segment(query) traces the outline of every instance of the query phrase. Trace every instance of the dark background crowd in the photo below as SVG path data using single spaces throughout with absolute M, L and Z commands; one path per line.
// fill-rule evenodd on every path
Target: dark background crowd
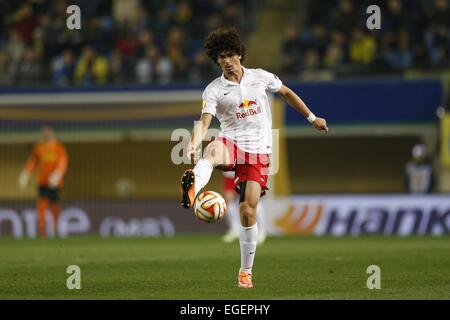
M 196 82 L 206 81 L 216 72 L 214 65 L 208 61 L 202 53 L 202 41 L 208 31 L 221 26 L 235 26 L 245 35 L 251 27 L 251 21 L 245 17 L 252 9 L 249 1 L 225 0 L 217 1 L 201 0 L 179 1 L 97 0 L 59 1 L 38 0 L 18 1 L 0 0 L 0 85 L 33 85 L 37 83 L 52 83 L 56 86 L 134 83 L 154 83 L 158 84 Z M 69 30 L 66 26 L 66 21 L 69 16 L 66 12 L 67 6 L 75 4 L 81 8 L 82 24 L 81 30 Z
M 128 0 L 26 0 L 20 1 L 0 0 L 0 86 L 35 86 L 39 84 L 61 86 L 85 86 L 109 84 L 136 84 L 201 83 L 210 81 L 218 72 L 216 66 L 208 60 L 202 51 L 202 41 L 209 31 L 221 26 L 236 26 L 245 40 L 258 26 L 255 13 L 272 1 L 232 0 L 172 0 L 150 1 Z M 296 79 L 304 73 L 326 70 L 337 75 L 353 75 L 402 73 L 406 70 L 442 70 L 450 67 L 450 9 L 449 0 L 355 0 L 323 1 L 303 0 L 305 10 L 282 36 L 280 52 L 281 70 L 275 70 L 286 78 Z M 382 30 L 368 30 L 365 24 L 368 16 L 365 9 L 372 4 L 380 5 L 382 12 Z M 77 4 L 82 10 L 82 30 L 69 30 L 66 26 L 67 15 L 66 10 L 70 4 Z
M 431 70 L 439 70 L 450 67 L 450 6 L 448 0 L 389 0 L 383 1 L 342 0 L 338 1 L 309 1 L 305 24 L 300 28 L 294 25 L 287 31 L 283 42 L 284 72 L 291 75 L 300 74 L 305 71 L 327 69 L 343 75 L 348 74 L 401 73 L 408 69 Z M 381 8 L 381 30 L 369 30 L 365 24 L 370 15 L 366 11 L 367 7 L 374 4 Z

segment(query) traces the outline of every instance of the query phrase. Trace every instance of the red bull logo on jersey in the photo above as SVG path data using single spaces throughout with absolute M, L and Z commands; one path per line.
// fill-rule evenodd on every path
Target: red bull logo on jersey
M 241 112 L 237 112 L 236 115 L 237 119 L 243 119 L 249 116 L 257 115 L 257 114 L 261 113 L 261 107 L 257 105 L 256 101 L 252 100 L 243 100 L 243 102 L 239 105 L 239 109 L 241 108 L 248 109 L 248 110 Z
M 243 101 L 239 106 L 239 108 L 252 108 L 256 105 L 256 101 L 252 100 L 243 100 Z

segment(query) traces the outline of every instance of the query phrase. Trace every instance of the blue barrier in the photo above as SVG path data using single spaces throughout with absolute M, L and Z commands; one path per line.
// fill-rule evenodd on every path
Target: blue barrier
M 384 80 L 348 81 L 341 81 L 294 84 L 286 84 L 295 91 L 317 115 L 325 117 L 330 124 L 353 124 L 424 123 L 437 122 L 436 109 L 442 104 L 443 96 L 442 84 L 440 80 Z M 111 86 L 87 88 L 76 87 L 72 88 L 22 88 L 16 89 L 0 88 L 0 100 L 2 94 L 45 93 L 77 93 L 100 92 L 120 92 L 124 93 L 137 92 L 169 92 L 175 90 L 203 90 L 205 86 L 195 85 L 179 85 L 161 86 L 131 85 L 117 87 Z M 291 108 L 287 108 L 285 119 L 287 125 L 306 125 L 304 117 Z M 202 97 L 199 93 L 199 102 Z
M 424 123 L 437 122 L 436 109 L 442 104 L 443 90 L 441 81 L 437 80 L 379 80 L 359 82 L 350 81 L 310 83 L 289 86 L 300 96 L 316 115 L 325 117 L 330 124 L 351 124 Z M 306 124 L 304 117 L 291 108 L 287 108 L 285 120 L 287 125 L 302 125 Z

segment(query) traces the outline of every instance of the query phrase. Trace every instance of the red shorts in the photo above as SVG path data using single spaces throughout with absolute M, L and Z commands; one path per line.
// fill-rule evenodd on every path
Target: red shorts
M 268 190 L 267 184 L 270 160 L 269 154 L 254 154 L 246 152 L 237 147 L 237 145 L 232 141 L 223 137 L 219 137 L 217 140 L 223 142 L 227 148 L 233 164 L 224 170 L 227 171 L 235 171 L 234 190 L 239 193 L 240 191 L 240 183 L 247 181 L 254 181 L 260 184 L 261 188 L 261 196 L 265 195 L 265 190 Z

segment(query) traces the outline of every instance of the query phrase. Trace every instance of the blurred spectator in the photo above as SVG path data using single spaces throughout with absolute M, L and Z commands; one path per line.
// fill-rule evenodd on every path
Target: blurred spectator
M 309 33 L 303 33 L 301 38 L 302 46 L 314 49 L 318 53 L 321 58 L 324 54 L 329 43 L 329 36 L 326 29 L 324 25 L 317 24 L 312 26 Z
M 179 27 L 185 30 L 189 30 L 191 26 L 193 13 L 192 8 L 189 2 L 184 0 L 181 0 L 177 5 L 174 14 L 173 23 L 174 21 L 175 26 Z
M 300 71 L 301 65 L 301 53 L 302 53 L 298 30 L 295 25 L 290 25 L 286 30 L 284 40 L 282 46 L 282 51 L 283 55 L 282 60 L 283 69 L 282 70 L 283 74 L 290 76 L 295 75 Z
M 228 3 L 224 8 L 223 17 L 223 22 L 222 26 L 225 26 L 234 27 L 241 33 L 246 30 L 247 26 L 246 24 L 245 17 L 242 13 L 244 12 L 243 7 L 239 2 L 235 1 L 235 2 Z
M 137 42 L 137 53 L 138 57 L 142 57 L 147 54 L 146 53 L 147 48 L 153 45 L 156 45 L 155 40 L 155 38 L 153 33 L 150 29 L 146 29 L 141 31 L 138 35 Z
M 118 33 L 115 45 L 115 49 L 117 49 L 119 53 L 124 59 L 131 58 L 135 56 L 137 52 L 137 42 L 133 37 L 133 35 L 128 25 L 122 25 Z
M 191 70 L 190 75 L 190 82 L 195 83 L 204 83 L 210 81 L 211 78 L 217 77 L 220 73 L 218 69 L 213 65 L 202 50 L 199 50 L 195 56 L 194 63 Z
M 310 48 L 306 53 L 304 58 L 302 70 L 318 70 L 321 66 L 320 56 L 318 51 L 316 49 Z
M 350 35 L 358 20 L 358 16 L 355 10 L 353 2 L 350 0 L 340 0 L 338 8 L 334 12 L 332 19 L 332 29 L 339 31 L 343 33 L 348 37 Z
M 188 80 L 189 74 L 189 68 L 190 66 L 188 58 L 186 54 L 185 35 L 181 29 L 177 27 L 175 27 L 170 30 L 167 41 L 167 54 L 171 61 L 173 66 L 173 70 L 172 79 L 175 82 L 184 82 Z
M 9 35 L 9 40 L 5 47 L 6 52 L 10 58 L 11 63 L 16 64 L 18 64 L 22 58 L 23 55 L 25 51 L 25 44 L 20 35 L 16 30 L 11 30 L 10 34 Z
M 450 6 L 448 0 L 436 0 L 430 15 L 430 27 L 426 33 L 425 38 L 428 54 L 430 58 L 432 66 L 440 67 L 449 66 L 450 64 Z
M 137 82 L 143 84 L 147 83 L 151 83 L 153 76 L 153 66 L 151 58 L 152 60 L 153 50 L 152 52 L 153 47 L 148 45 L 146 53 L 143 57 L 138 60 L 136 66 L 135 71 L 137 78 Z
M 74 73 L 74 58 L 72 53 L 70 50 L 66 50 L 53 61 L 52 68 L 53 73 L 52 75 L 53 83 L 57 86 L 65 87 L 71 85 Z
M 367 65 L 373 62 L 375 58 L 376 54 L 376 41 L 374 37 L 370 35 L 365 33 L 358 28 L 355 28 L 352 34 L 352 38 L 350 42 L 350 61 L 356 63 Z
M 409 45 L 409 34 L 404 30 L 398 33 L 398 37 L 396 45 L 388 47 L 384 53 L 384 58 L 390 67 L 396 70 L 405 69 L 411 66 L 413 58 L 413 55 Z
M 85 47 L 83 51 L 82 55 L 76 66 L 75 71 L 75 77 L 77 84 L 85 86 L 89 86 L 105 84 L 107 80 L 108 74 L 108 63 L 106 59 L 100 56 L 90 47 Z
M 330 44 L 327 48 L 324 59 L 324 66 L 331 69 L 335 69 L 341 66 L 346 60 L 346 39 L 345 34 L 339 31 L 335 31 L 332 35 L 332 40 Z
M 45 52 L 45 41 L 43 31 L 41 28 L 35 28 L 33 32 L 31 41 L 31 46 L 36 54 L 41 57 L 43 57 Z
M 49 63 L 57 57 L 60 53 L 64 49 L 59 47 L 58 38 L 58 34 L 57 30 L 55 26 L 55 21 L 52 21 L 49 14 L 41 14 L 38 18 L 38 23 L 36 28 L 33 33 L 33 46 L 40 48 L 37 50 L 42 50 L 41 54 L 45 63 Z
M 433 168 L 430 159 L 429 159 L 426 147 L 422 144 L 416 144 L 412 150 L 412 157 L 410 161 L 406 164 L 404 174 L 404 183 L 405 191 L 409 193 L 429 193 L 433 192 L 434 187 L 435 183 L 435 178 Z
M 161 56 L 160 50 L 156 46 L 149 48 L 148 57 L 152 63 L 153 71 L 153 79 L 152 77 L 153 82 L 160 84 L 166 84 L 170 82 L 172 78 L 173 68 L 173 64 L 172 66 L 171 60 L 164 56 Z
M 137 0 L 129 0 L 125 1 L 121 0 L 113 0 L 113 4 L 112 13 L 114 17 L 118 24 L 122 24 L 125 21 L 131 21 L 135 19 L 135 16 L 138 11 L 139 5 L 139 1 Z
M 5 85 L 9 85 L 12 83 L 11 64 L 10 64 L 8 55 L 4 52 L 0 50 L 0 84 L 1 86 Z
M 307 10 L 308 14 L 306 18 L 307 20 L 307 25 L 312 26 L 310 25 L 319 24 L 324 24 L 328 22 L 329 20 L 327 16 L 327 13 L 329 13 L 334 5 L 335 4 L 331 1 L 308 1 L 307 6 Z
M 165 35 L 167 35 L 169 28 L 170 30 L 171 24 L 171 15 L 169 10 L 165 8 L 161 8 L 157 13 L 157 17 L 153 23 L 152 26 L 153 29 L 158 38 L 159 39 L 157 39 L 159 43 L 163 43 L 165 39 Z
M 33 30 L 36 25 L 36 17 L 33 12 L 33 6 L 27 2 L 22 4 L 22 6 L 17 10 L 13 16 L 13 20 L 12 25 L 13 30 L 16 31 L 21 38 L 25 42 L 29 42 L 31 38 Z
M 41 59 L 39 55 L 32 49 L 27 49 L 27 51 L 25 52 L 23 60 L 19 66 L 17 72 L 17 82 L 19 85 L 30 86 L 34 86 L 39 85 L 42 79 L 43 73 L 43 67 Z
M 111 55 L 109 63 L 109 69 L 110 67 L 109 73 L 110 83 L 117 84 L 122 84 L 127 80 L 127 76 L 130 72 L 125 70 L 124 62 L 120 53 L 118 50 L 114 50 Z
M 431 12 L 430 18 L 430 22 L 433 27 L 438 28 L 444 28 L 449 29 L 450 27 L 450 8 L 449 1 L 447 0 L 435 0 L 434 2 L 434 6 Z
M 383 13 L 382 28 L 387 31 L 395 32 L 399 30 L 408 28 L 408 14 L 405 14 L 405 11 L 403 7 L 402 0 L 387 0 L 387 9 L 385 13 Z

